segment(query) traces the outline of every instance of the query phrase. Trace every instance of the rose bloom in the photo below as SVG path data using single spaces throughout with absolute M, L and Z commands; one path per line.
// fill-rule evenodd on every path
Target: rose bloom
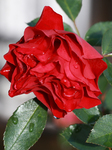
M 91 46 L 85 41 L 76 34 L 70 32 L 64 31 L 62 16 L 53 11 L 49 6 L 45 6 L 43 10 L 42 14 L 37 24 L 33 27 L 27 27 L 24 32 L 24 36 L 15 44 L 9 44 L 9 52 L 3 56 L 5 57 L 6 63 L 0 72 L 3 75 L 11 82 L 11 84 L 9 92 L 9 96 L 13 97 L 14 96 L 25 93 L 26 94 L 32 92 L 36 95 L 37 99 L 41 101 L 53 114 L 55 116 L 59 118 L 64 117 L 67 113 L 75 109 L 84 108 L 88 109 L 97 105 L 101 104 L 101 101 L 97 98 L 101 93 L 98 87 L 98 79 L 100 75 L 107 67 L 106 63 L 102 59 L 103 57 Z

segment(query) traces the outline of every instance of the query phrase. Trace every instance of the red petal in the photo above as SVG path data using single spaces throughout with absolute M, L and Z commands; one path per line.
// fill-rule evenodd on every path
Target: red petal
M 35 35 L 35 32 L 32 30 L 35 29 L 31 27 L 27 27 L 24 32 L 24 38 L 25 42 L 26 42 L 33 39 Z
M 96 99 L 88 97 L 83 97 L 83 98 L 79 104 L 79 107 L 78 105 L 76 109 L 80 108 L 84 108 L 88 109 L 96 106 L 101 104 L 101 101 L 98 99 Z
M 93 71 L 97 78 L 98 80 L 98 78 L 102 72 L 106 69 L 107 69 L 107 65 L 103 60 L 99 59 L 95 59 L 93 60 L 88 60 L 90 64 Z
M 9 81 L 11 81 L 13 70 L 14 72 L 15 66 L 7 62 L 6 63 L 0 72 L 0 74 L 4 75 Z
M 58 49 L 57 50 L 58 55 L 62 58 L 67 61 L 70 61 L 70 57 L 68 51 L 69 48 L 68 47 L 67 43 L 63 40 L 61 40 L 61 43 Z
M 33 72 L 34 71 L 35 72 L 42 73 L 46 73 L 47 71 L 47 73 L 55 68 L 54 64 L 53 63 L 49 63 L 45 65 L 40 64 L 42 63 L 37 63 L 39 64 L 34 68 L 30 70 Z
M 35 27 L 38 29 L 45 30 L 55 29 L 60 30 L 64 30 L 62 18 L 63 17 L 52 10 L 54 9 L 50 8 L 52 7 L 46 6 L 44 8 L 41 16 Z
M 86 59 L 90 59 L 103 58 L 102 55 L 101 55 L 88 43 L 84 40 L 78 36 L 76 35 L 77 40 L 78 42 L 81 46 L 83 50 L 83 54 L 85 55 L 81 56 Z
M 59 107 L 58 108 L 54 101 L 53 97 L 49 95 L 46 94 L 46 93 L 39 91 L 40 92 L 37 91 L 33 93 L 36 95 L 37 99 L 39 99 L 47 108 L 51 110 L 54 116 L 58 118 L 65 117 L 63 116 L 67 113 L 63 110 L 62 111 Z

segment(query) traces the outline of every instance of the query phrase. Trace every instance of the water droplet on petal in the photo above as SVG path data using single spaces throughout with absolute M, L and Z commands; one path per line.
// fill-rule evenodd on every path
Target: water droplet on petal
M 12 120 L 13 123 L 16 124 L 18 123 L 18 118 L 17 117 L 13 117 Z
M 16 91 L 17 89 L 17 85 L 15 83 L 14 87 Z
M 41 54 L 45 54 L 45 52 L 44 52 Z
M 34 49 L 36 47 L 31 47 Z
M 73 88 L 76 88 L 74 85 Z
M 34 123 L 30 123 L 29 128 L 29 132 L 33 132 L 34 128 Z
M 76 65 L 75 68 L 76 69 L 79 67 Z
M 54 116 L 52 116 L 56 119 L 60 119 L 58 118 Z
M 41 79 L 40 82 L 42 85 L 44 83 L 43 79 Z
M 64 81 L 65 82 L 66 82 L 65 78 Z

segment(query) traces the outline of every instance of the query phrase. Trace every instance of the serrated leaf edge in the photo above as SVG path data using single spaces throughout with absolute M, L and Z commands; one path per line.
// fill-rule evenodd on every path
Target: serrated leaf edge
M 100 118 L 100 114 L 101 115 L 99 110 L 98 107 L 96 107 L 99 113 L 99 117 L 95 122 L 91 123 L 87 123 L 84 121 L 74 113 L 82 122 L 89 125 L 94 123 Z M 84 108 L 84 112 L 86 112 L 85 110 Z M 89 113 L 85 113 L 87 114 Z
M 103 116 L 99 118 L 95 123 L 92 129 L 91 128 L 91 132 L 90 132 L 86 141 L 86 143 L 90 143 L 96 145 L 97 145 L 108 148 L 109 147 L 99 144 L 88 141 L 89 137 L 91 133 L 94 128 L 94 127 L 98 121 L 98 120 L 102 118 Z M 106 114 L 108 115 L 103 115 L 105 116 L 110 115 L 112 114 Z

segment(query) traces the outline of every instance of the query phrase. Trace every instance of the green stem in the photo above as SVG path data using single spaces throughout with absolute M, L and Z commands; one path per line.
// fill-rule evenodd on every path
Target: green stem
M 103 57 L 109 57 L 108 53 L 107 55 L 103 55 Z
M 74 20 L 74 25 L 77 33 L 78 35 L 79 37 L 80 35 L 80 34 L 76 24 Z
M 103 55 L 103 57 L 107 57 L 112 56 L 112 53 L 107 54 Z

